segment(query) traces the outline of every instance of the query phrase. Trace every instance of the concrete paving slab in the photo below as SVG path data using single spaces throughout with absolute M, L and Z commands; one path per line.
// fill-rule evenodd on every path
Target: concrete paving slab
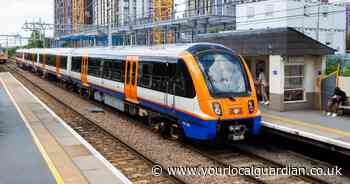
M 47 184 L 56 183 L 54 178 L 50 172 L 46 163 L 35 144 L 31 135 L 24 122 L 21 118 L 15 107 L 10 100 L 3 87 L 0 83 L 0 132 L 0 146 L 1 150 L 0 165 L 0 183 L 24 183 L 28 184 L 47 183 Z
M 350 118 L 346 116 L 338 117 L 331 117 L 325 116 L 322 112 L 313 110 L 303 110 L 283 112 L 278 112 L 266 109 L 261 107 L 263 119 L 263 126 L 283 132 L 285 132 L 299 136 L 304 137 L 329 144 L 339 146 L 343 148 L 350 149 Z
M 96 170 L 87 170 L 89 171 L 84 171 L 84 175 L 92 182 L 90 183 L 104 183 L 117 184 L 121 184 L 123 183 L 119 181 L 115 181 L 115 179 L 109 175 L 106 171 Z
M 85 171 L 86 170 L 96 170 L 104 168 L 104 166 L 97 160 L 92 156 L 90 155 L 88 156 L 82 156 L 74 157 L 73 160 L 75 164 L 79 166 L 79 168 L 80 168 Z
M 50 109 L 38 99 L 12 76 L 8 73 L 0 73 L 0 80 L 6 87 L 6 89 L 17 105 L 11 109 L 16 113 L 16 108 L 24 116 L 25 122 L 30 129 L 35 135 L 46 155 L 50 161 L 50 166 L 54 167 L 56 172 L 52 172 L 55 177 L 59 175 L 64 183 L 79 184 L 87 183 L 96 184 L 104 183 L 108 184 L 123 183 L 132 183 L 115 168 L 93 148 Z M 1 128 L 2 126 L 0 122 L 0 139 L 7 131 L 7 127 Z M 2 110 L 7 113 L 10 109 L 0 106 L 0 114 Z M 1 103 L 10 106 L 12 103 Z M 38 183 L 51 183 L 49 182 L 35 182 Z M 0 184 L 2 181 L 0 172 Z M 47 168 L 46 171 L 50 173 Z M 10 145 L 7 141 L 6 143 Z M 41 176 L 40 174 L 36 176 Z

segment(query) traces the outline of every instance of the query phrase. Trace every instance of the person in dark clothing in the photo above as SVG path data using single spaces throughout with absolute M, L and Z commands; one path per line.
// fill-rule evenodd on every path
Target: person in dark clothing
M 345 92 L 343 91 L 338 87 L 336 87 L 332 96 L 332 101 L 328 107 L 327 112 L 328 110 L 327 116 L 337 117 L 337 111 L 339 107 L 341 104 L 346 102 L 347 98 L 347 96 Z

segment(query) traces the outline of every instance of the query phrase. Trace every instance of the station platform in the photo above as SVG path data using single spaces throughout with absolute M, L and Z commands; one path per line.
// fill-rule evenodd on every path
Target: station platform
M 283 112 L 272 111 L 262 107 L 261 108 L 263 120 L 262 125 L 265 128 L 294 135 L 303 138 L 317 141 L 321 143 L 324 143 L 329 146 L 336 146 L 344 149 L 349 151 L 350 154 L 350 116 L 348 115 L 341 116 L 335 117 L 326 116 L 323 112 L 315 110 L 303 110 Z
M 50 109 L 44 104 L 19 82 L 10 73 L 0 73 L 0 168 L 0 184 L 15 183 L 37 184 L 42 183 L 49 184 L 53 183 L 78 184 L 90 183 L 93 184 L 114 184 L 131 183 L 123 174 L 112 165 L 89 144 L 72 129 Z

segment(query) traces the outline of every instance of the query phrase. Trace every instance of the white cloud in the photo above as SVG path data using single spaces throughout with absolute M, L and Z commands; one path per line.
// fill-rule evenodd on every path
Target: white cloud
M 26 20 L 31 21 L 36 20 L 37 22 L 40 18 L 47 23 L 54 23 L 54 0 L 0 0 L 1 5 L 0 6 L 0 34 L 20 34 L 24 36 L 29 36 L 29 32 L 24 31 L 21 29 Z M 52 30 L 47 35 L 52 37 Z

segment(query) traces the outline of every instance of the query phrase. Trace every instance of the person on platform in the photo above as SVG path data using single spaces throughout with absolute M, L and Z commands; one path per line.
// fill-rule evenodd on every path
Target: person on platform
M 337 117 L 337 112 L 339 107 L 342 103 L 346 102 L 347 98 L 347 96 L 345 92 L 338 87 L 337 86 L 334 90 L 333 94 L 331 98 L 332 98 L 332 100 L 327 109 L 327 116 Z
M 264 70 L 262 69 L 259 70 L 258 78 L 258 82 L 260 89 L 260 93 L 262 97 L 262 99 L 261 103 L 267 105 L 269 104 L 269 102 L 266 91 L 267 83 L 265 77 Z

